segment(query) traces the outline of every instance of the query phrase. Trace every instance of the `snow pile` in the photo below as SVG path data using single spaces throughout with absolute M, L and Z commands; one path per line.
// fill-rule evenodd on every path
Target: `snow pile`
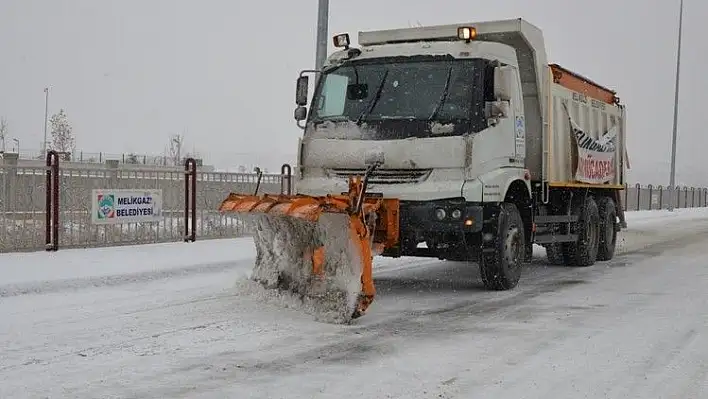
M 259 301 L 301 310 L 315 317 L 318 321 L 330 323 L 345 323 L 350 320 L 361 290 L 361 261 L 357 244 L 350 239 L 348 224 L 348 216 L 344 214 L 323 214 L 317 223 L 291 217 L 262 214 L 249 214 L 243 216 L 253 224 L 256 253 L 255 264 L 250 278 L 240 278 L 236 284 L 239 293 L 255 297 Z M 325 249 L 325 278 L 321 280 L 311 275 L 312 269 L 311 251 L 323 244 Z
M 375 139 L 378 133 L 373 129 L 369 128 L 367 124 L 357 125 L 355 122 L 347 120 L 343 120 L 341 121 L 324 121 L 314 129 L 311 130 L 310 137 L 314 139 L 339 139 L 362 140 L 368 140 Z

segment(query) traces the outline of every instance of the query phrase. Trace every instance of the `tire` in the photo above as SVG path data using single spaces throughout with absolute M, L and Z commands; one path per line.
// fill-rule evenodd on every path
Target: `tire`
M 479 263 L 481 278 L 485 287 L 492 290 L 506 290 L 513 289 L 519 282 L 525 258 L 526 239 L 523 221 L 517 207 L 510 203 L 501 203 L 499 213 L 496 219 L 496 225 L 485 228 L 485 233 L 491 233 L 494 238 L 489 244 L 482 246 Z
M 533 259 L 533 244 L 529 242 L 527 238 L 525 245 L 525 262 L 531 262 Z
M 617 211 L 615 203 L 613 199 L 609 197 L 602 197 L 598 199 L 598 206 L 600 222 L 599 231 L 599 239 L 597 259 L 599 261 L 610 261 L 614 256 L 616 247 L 617 233 L 615 228 Z
M 578 241 L 568 244 L 567 248 L 569 265 L 574 266 L 580 266 L 584 267 L 593 265 L 597 259 L 599 243 L 599 232 L 600 218 L 598 206 L 594 199 L 590 196 L 586 196 L 575 213 L 579 214 L 579 219 L 574 225 L 572 231 L 578 235 Z
M 557 266 L 566 264 L 566 258 L 564 254 L 564 248 L 563 243 L 552 243 L 554 244 L 549 244 L 544 248 L 546 248 L 548 263 L 552 265 L 556 265 Z

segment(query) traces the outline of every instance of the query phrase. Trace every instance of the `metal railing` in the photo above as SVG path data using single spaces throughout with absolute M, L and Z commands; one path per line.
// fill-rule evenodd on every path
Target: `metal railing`
M 168 171 L 156 169 L 126 170 L 96 170 L 62 166 L 57 153 L 49 152 L 45 167 L 20 167 L 10 164 L 0 164 L 0 252 L 28 251 L 141 244 L 243 236 L 247 231 L 235 218 L 221 214 L 216 210 L 229 192 L 254 192 L 257 186 L 260 193 L 280 194 L 282 188 L 290 188 L 290 165 L 282 166 L 287 175 L 266 174 L 211 172 L 198 171 L 195 159 L 187 159 L 184 171 Z M 162 194 L 162 219 L 158 222 L 141 222 L 100 225 L 92 223 L 92 189 L 113 190 L 117 189 L 148 190 L 160 189 Z
M 623 196 L 624 209 L 628 211 L 653 210 L 668 209 L 673 194 L 675 201 L 675 208 L 708 207 L 708 188 L 680 186 L 676 186 L 672 191 L 670 187 L 648 185 L 643 188 L 638 182 L 634 185 L 625 185 Z
M 49 151 L 44 167 L 21 167 L 11 164 L 0 164 L 0 252 L 28 251 L 172 242 L 245 236 L 249 233 L 236 219 L 218 212 L 219 205 L 230 192 L 286 193 L 292 193 L 292 167 L 284 163 L 279 174 L 210 172 L 200 171 L 194 159 L 185 161 L 184 170 L 144 169 L 123 170 L 119 168 L 103 170 L 62 166 L 60 155 Z M 162 190 L 162 214 L 159 221 L 115 224 L 97 224 L 92 222 L 92 189 Z M 628 211 L 666 209 L 672 194 L 677 200 L 676 208 L 697 207 L 708 207 L 708 188 L 678 187 L 673 191 L 660 186 L 627 185 L 622 195 L 623 208 Z
M 69 162 L 91 164 L 103 164 L 109 160 L 113 160 L 117 161 L 121 164 L 130 165 L 160 166 L 178 166 L 191 156 L 184 157 L 179 160 L 172 156 L 166 155 L 154 155 L 130 153 L 115 153 L 95 152 L 77 151 L 72 153 L 60 153 L 59 156 L 63 162 Z M 6 153 L 17 154 L 19 160 L 43 160 L 47 156 L 40 150 L 13 150 Z M 196 158 L 199 163 L 202 162 L 199 154 L 192 154 L 191 157 Z

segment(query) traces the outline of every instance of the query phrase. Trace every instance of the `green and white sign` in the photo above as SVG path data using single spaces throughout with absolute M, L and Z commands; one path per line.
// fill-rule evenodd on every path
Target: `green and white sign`
M 148 190 L 99 189 L 94 189 L 91 194 L 92 210 L 92 224 L 113 224 L 147 222 L 156 222 L 162 220 L 162 190 L 158 189 Z

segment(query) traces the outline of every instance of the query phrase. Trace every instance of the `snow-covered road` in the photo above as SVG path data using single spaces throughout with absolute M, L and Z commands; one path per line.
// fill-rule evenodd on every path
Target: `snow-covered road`
M 236 289 L 235 281 L 250 271 L 254 251 L 249 239 L 39 253 L 0 254 L 0 398 L 95 398 L 99 397 L 170 398 L 186 397 L 245 398 L 708 398 L 708 262 L 704 256 L 708 240 L 708 209 L 686 209 L 671 213 L 660 211 L 628 213 L 629 231 L 623 233 L 616 260 L 584 269 L 546 266 L 541 248 L 515 291 L 490 293 L 482 288 L 476 268 L 461 263 L 422 259 L 377 259 L 375 264 L 378 295 L 368 314 L 351 326 L 317 323 L 310 316 L 272 303 L 262 303 Z

